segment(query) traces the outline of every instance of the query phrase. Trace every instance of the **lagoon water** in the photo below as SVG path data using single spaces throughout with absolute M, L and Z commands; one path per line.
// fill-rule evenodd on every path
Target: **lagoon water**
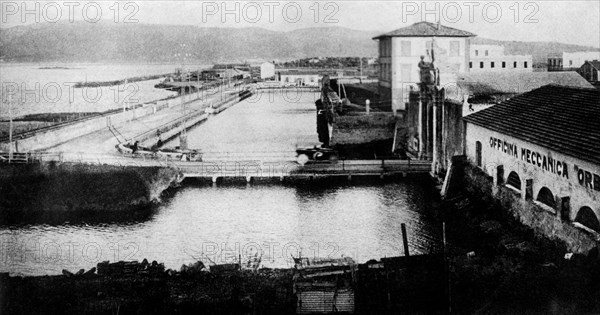
M 161 204 L 146 214 L 123 219 L 108 215 L 100 215 L 92 219 L 25 222 L 0 226 L 0 272 L 29 275 L 60 274 L 62 269 L 76 271 L 81 268 L 88 269 L 105 260 L 156 260 L 173 269 L 200 259 L 206 264 L 232 262 L 262 253 L 262 265 L 269 267 L 288 267 L 292 265 L 292 256 L 325 257 L 349 256 L 360 262 L 403 254 L 400 224 L 407 224 L 411 254 L 427 253 L 440 247 L 441 225 L 432 214 L 429 185 L 419 178 L 409 178 L 399 180 L 321 180 L 278 183 L 279 180 L 253 183 L 227 182 L 214 186 L 209 182 L 185 181 L 181 187 L 166 194 Z M 276 92 L 261 94 L 238 104 L 213 117 L 187 134 L 189 146 L 210 153 L 234 153 L 277 152 L 283 157 L 294 156 L 295 147 L 317 144 L 314 102 L 317 94 L 304 92 L 297 95 Z M 179 145 L 176 140 L 169 145 Z
M 78 82 L 95 82 L 119 80 L 134 77 L 172 73 L 178 68 L 193 70 L 204 69 L 206 65 L 178 65 L 172 64 L 162 65 L 158 64 L 148 65 L 112 64 L 108 65 L 94 64 L 13 64 L 1 63 L 0 68 L 0 82 L 2 89 L 2 106 L 0 106 L 0 120 L 8 119 L 8 94 L 12 94 L 11 98 L 12 112 L 13 117 L 37 113 L 84 112 L 94 112 L 120 108 L 131 103 L 152 101 L 174 95 L 174 92 L 154 88 L 162 79 L 134 82 L 123 85 L 110 87 L 86 88 L 74 88 L 73 85 Z

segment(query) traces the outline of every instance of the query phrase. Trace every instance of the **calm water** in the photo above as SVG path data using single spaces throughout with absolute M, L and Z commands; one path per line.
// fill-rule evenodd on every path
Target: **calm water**
M 116 108 L 122 108 L 123 104 L 150 102 L 176 94 L 169 91 L 154 88 L 162 79 L 135 82 L 119 86 L 91 88 L 72 88 L 73 84 L 79 82 L 90 82 L 120 80 L 133 77 L 171 73 L 183 66 L 174 64 L 162 65 L 131 65 L 71 64 L 5 64 L 0 64 L 0 83 L 2 88 L 3 100 L 0 110 L 0 119 L 6 119 L 8 115 L 8 102 L 7 91 L 16 88 L 16 93 L 11 97 L 12 111 L 13 117 L 36 113 L 81 112 L 103 111 Z M 208 67 L 203 65 L 184 65 L 185 69 L 197 70 Z M 40 69 L 46 67 L 61 67 L 67 69 Z
M 291 265 L 291 255 L 333 257 L 350 256 L 360 262 L 375 258 L 402 255 L 401 223 L 407 223 L 411 253 L 427 253 L 433 247 L 439 248 L 441 228 L 430 215 L 431 207 L 428 187 L 417 179 L 390 181 L 375 180 L 349 183 L 344 181 L 321 180 L 280 184 L 276 181 L 251 184 L 226 182 L 218 186 L 205 182 L 191 181 L 165 198 L 162 204 L 149 215 L 134 219 L 118 220 L 111 218 L 97 218 L 88 222 L 49 224 L 41 223 L 0 227 L 0 241 L 1 249 L 0 271 L 27 274 L 58 274 L 64 268 L 75 271 L 81 268 L 89 269 L 104 260 L 141 260 L 145 258 L 164 262 L 167 268 L 177 268 L 201 258 L 207 264 L 237 261 L 239 256 L 247 257 L 261 251 L 263 265 L 271 267 L 286 267 Z M 295 146 L 316 144 L 314 93 L 303 93 L 295 102 L 277 93 L 237 104 L 188 133 L 188 144 L 192 147 L 215 153 L 237 152 L 276 151 L 285 156 L 294 156 Z

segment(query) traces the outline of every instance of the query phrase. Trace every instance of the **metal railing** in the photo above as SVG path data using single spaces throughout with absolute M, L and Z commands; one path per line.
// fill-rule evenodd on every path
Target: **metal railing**
M 294 152 L 284 151 L 259 151 L 255 152 L 203 152 L 203 161 L 196 161 L 182 160 L 171 156 L 154 154 L 116 154 L 73 152 L 42 152 L 14 153 L 9 160 L 9 153 L 0 151 L 0 163 L 25 164 L 51 162 L 100 165 L 109 165 L 125 167 L 164 167 L 177 169 L 183 173 L 190 173 L 197 177 L 216 176 L 286 176 L 291 174 L 300 175 L 378 175 L 400 173 L 425 173 L 431 169 L 431 162 L 426 160 L 388 160 L 384 159 L 376 160 L 362 160 L 310 161 L 303 165 L 297 163 Z

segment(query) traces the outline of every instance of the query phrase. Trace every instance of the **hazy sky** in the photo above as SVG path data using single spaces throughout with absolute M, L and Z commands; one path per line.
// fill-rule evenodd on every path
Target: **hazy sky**
M 424 20 L 433 22 L 439 20 L 444 25 L 469 31 L 483 37 L 504 40 L 533 41 L 554 41 L 600 47 L 600 0 L 586 1 L 318 1 L 130 1 L 66 1 L 27 1 L 24 9 L 21 1 L 0 0 L 1 27 L 8 27 L 35 23 L 37 18 L 40 22 L 67 21 L 72 20 L 93 22 L 99 19 L 120 23 L 182 24 L 209 27 L 260 27 L 273 30 L 286 31 L 307 27 L 340 26 L 360 30 L 386 32 Z

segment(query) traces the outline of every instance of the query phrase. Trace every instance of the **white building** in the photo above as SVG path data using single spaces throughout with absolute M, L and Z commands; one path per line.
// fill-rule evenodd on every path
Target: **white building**
M 470 162 L 488 175 L 493 181 L 493 187 L 503 187 L 511 191 L 516 201 L 512 206 L 519 207 L 523 213 L 534 211 L 540 214 L 526 214 L 538 220 L 534 224 L 546 224 L 540 228 L 550 229 L 561 224 L 574 225 L 594 233 L 600 233 L 600 155 L 597 137 L 600 133 L 600 91 L 593 89 L 585 89 L 547 85 L 494 106 L 465 117 L 465 153 Z
M 433 23 L 425 22 L 420 22 L 373 38 L 379 41 L 379 89 L 382 101 L 388 100 L 392 102 L 392 110 L 405 110 L 410 88 L 416 89 L 416 85 L 420 82 L 420 73 L 418 65 L 420 61 L 420 56 L 424 56 L 430 61 L 433 54 L 435 59 L 435 66 L 440 72 L 440 83 L 443 85 L 451 82 L 455 82 L 456 74 L 468 71 L 470 38 L 475 36 L 475 34 Z
M 489 72 L 512 71 L 522 71 L 533 72 L 532 55 L 506 55 L 503 46 L 497 45 L 488 45 L 472 44 L 470 47 L 470 57 L 469 66 L 470 72 Z
M 273 63 L 267 62 L 263 62 L 265 63 L 260 64 L 260 78 L 263 79 L 273 78 L 275 75 L 275 66 Z
M 287 70 L 283 70 L 277 72 L 278 79 L 283 86 L 313 86 L 318 87 L 320 84 L 320 80 L 322 76 L 318 71 L 309 71 Z
M 600 51 L 590 51 L 586 52 L 571 52 L 573 53 L 565 52 L 558 54 L 552 55 L 548 57 L 548 71 L 578 70 L 586 61 L 600 60 Z

